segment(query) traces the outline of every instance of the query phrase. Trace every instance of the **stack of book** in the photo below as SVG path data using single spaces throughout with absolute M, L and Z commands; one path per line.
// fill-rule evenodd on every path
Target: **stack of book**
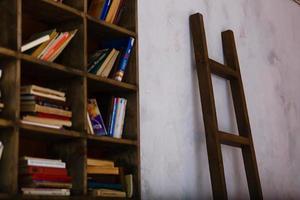
M 101 114 L 96 99 L 89 99 L 87 109 L 88 107 L 87 117 L 89 128 L 89 133 L 93 135 L 106 136 L 108 136 L 116 138 L 122 138 L 123 131 L 126 111 L 127 101 L 125 98 L 113 97 L 111 101 L 111 105 L 109 109 L 110 116 L 109 114 L 109 116 L 107 130 L 106 128 Z
M 103 42 L 102 46 L 103 48 L 93 54 L 89 59 L 88 72 L 102 77 L 109 77 L 111 73 L 112 78 L 118 81 L 122 81 L 126 68 L 128 64 L 130 55 L 134 44 L 134 38 L 130 37 L 125 38 Z
M 70 190 L 72 187 L 71 178 L 68 174 L 66 167 L 66 163 L 61 160 L 45 159 L 41 158 L 27 157 L 23 157 L 20 159 L 19 172 L 19 179 L 21 190 L 24 195 L 39 195 L 62 196 L 70 196 Z
M 52 29 L 44 32 L 35 34 L 31 36 L 29 40 L 21 47 L 21 52 L 27 52 L 34 57 L 38 58 L 43 60 L 52 62 L 53 61 L 59 56 L 75 35 L 77 33 L 77 29 L 72 31 L 62 32 L 57 32 L 56 29 Z
M 66 103 L 66 97 L 64 92 L 34 85 L 30 85 L 26 86 L 21 86 L 21 110 L 23 118 L 21 122 L 25 124 L 34 125 L 50 128 L 60 129 L 63 127 L 71 127 L 72 125 L 71 119 L 72 113 Z
M 124 12 L 125 4 L 125 0 L 92 0 L 89 6 L 89 10 L 88 11 L 89 15 L 90 15 L 100 20 L 102 20 L 108 23 L 117 24 L 118 24 L 121 18 L 122 13 Z
M 91 195 L 95 196 L 104 197 L 126 197 L 126 192 L 124 192 L 124 187 L 119 183 L 112 183 L 104 182 L 101 176 L 99 178 L 99 175 L 119 175 L 119 168 L 114 166 L 114 162 L 113 161 L 94 159 L 88 158 L 87 161 L 88 184 L 88 188 Z
M 0 113 L 4 108 L 4 104 L 2 98 L 2 92 L 0 89 Z M 0 69 L 0 81 L 2 77 L 2 69 Z

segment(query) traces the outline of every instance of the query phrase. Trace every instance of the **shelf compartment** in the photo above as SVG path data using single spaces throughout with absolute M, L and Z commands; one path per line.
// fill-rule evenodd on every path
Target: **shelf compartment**
M 47 9 L 47 7 L 35 8 L 38 10 L 36 11 L 29 10 L 33 8 L 31 4 L 33 2 L 41 2 L 36 4 L 49 5 L 42 0 L 41 1 L 33 0 L 23 1 L 22 24 L 22 44 L 26 43 L 32 35 L 43 32 L 48 30 L 55 29 L 59 32 L 71 31 L 76 29 L 78 30 L 76 34 L 65 48 L 61 53 L 53 62 L 63 65 L 81 70 L 83 69 L 85 63 L 84 60 L 84 31 L 83 18 L 80 16 L 68 13 L 63 10 L 65 14 L 58 15 L 58 14 Z M 30 51 L 24 52 L 26 55 Z M 57 5 L 58 3 L 53 2 Z
M 92 74 L 88 73 L 87 75 L 88 87 L 90 91 L 96 91 L 94 92 L 105 91 L 120 91 L 118 92 L 124 91 L 131 92 L 135 92 L 137 91 L 137 87 L 136 85 L 123 82 L 120 82 L 109 78 L 105 78 Z

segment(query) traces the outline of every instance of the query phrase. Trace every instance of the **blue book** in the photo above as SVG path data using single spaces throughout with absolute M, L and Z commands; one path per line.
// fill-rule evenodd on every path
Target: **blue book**
M 112 108 L 113 106 L 112 112 L 110 117 L 109 128 L 109 136 L 113 136 L 114 132 L 114 130 L 116 118 L 118 106 L 118 102 L 119 98 L 113 98 L 113 104 Z
M 100 20 L 105 20 L 106 17 L 108 13 L 112 0 L 106 0 L 106 1 L 103 8 L 100 18 Z
M 123 190 L 123 186 L 120 184 L 103 183 L 100 183 L 95 181 L 89 180 L 88 183 L 88 188 L 93 189 L 102 189 L 100 188 L 108 189 Z
M 119 65 L 118 65 L 116 73 L 114 77 L 115 80 L 122 81 L 129 59 L 134 43 L 135 39 L 131 37 L 127 37 L 122 39 L 109 41 L 108 42 L 104 42 L 103 46 L 106 48 L 114 48 L 123 52 L 120 58 Z

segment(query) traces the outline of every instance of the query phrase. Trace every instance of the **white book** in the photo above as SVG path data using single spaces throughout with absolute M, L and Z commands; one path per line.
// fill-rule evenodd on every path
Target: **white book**
M 26 156 L 25 156 L 20 159 L 22 160 L 34 160 L 47 162 L 58 163 L 63 163 L 61 159 L 51 159 L 41 158 Z
M 0 80 L 2 77 L 2 69 L 0 69 Z
M 0 140 L 0 159 L 1 159 L 4 147 L 4 146 Z
M 90 134 L 93 135 L 95 134 L 93 129 L 91 121 L 89 115 L 88 111 L 87 113 L 88 127 L 90 131 Z
M 23 120 L 21 120 L 21 123 L 28 125 L 31 125 L 43 127 L 47 128 L 60 129 L 63 127 L 59 125 L 51 125 L 40 123 L 34 122 Z
M 120 138 L 122 137 L 124 122 L 126 110 L 127 100 L 123 98 L 122 97 L 119 101 L 118 106 L 118 110 L 114 132 L 113 136 L 116 138 Z
M 29 166 L 36 166 L 45 167 L 60 168 L 66 168 L 66 163 L 62 162 L 55 162 L 39 160 L 33 159 L 28 159 L 30 160 L 25 160 L 25 161 L 28 167 Z
M 44 188 L 21 188 L 22 191 L 24 195 L 40 195 L 57 196 L 70 196 L 70 190 L 68 189 L 60 189 Z
M 46 36 L 41 37 L 26 44 L 22 45 L 21 50 L 21 52 L 24 52 L 30 49 L 43 43 L 49 40 L 50 38 L 50 36 L 48 35 L 44 35 Z

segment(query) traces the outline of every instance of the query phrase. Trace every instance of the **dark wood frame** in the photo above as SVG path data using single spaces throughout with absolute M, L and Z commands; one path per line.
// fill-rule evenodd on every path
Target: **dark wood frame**
M 133 199 L 140 199 L 140 148 L 139 115 L 138 39 L 137 28 L 137 0 L 126 0 L 127 6 L 119 26 L 111 24 L 93 18 L 87 14 L 89 0 L 64 0 L 63 4 L 48 0 L 1 0 L 0 5 L 1 28 L 0 39 L 0 67 L 4 70 L 4 75 L 0 83 L 0 87 L 2 91 L 5 108 L 0 115 L 0 139 L 4 144 L 5 148 L 0 163 L 0 198 L 26 198 L 20 195 L 18 183 L 18 158 L 28 152 L 31 156 L 42 155 L 61 158 L 67 162 L 68 169 L 73 177 L 73 188 L 71 197 L 66 197 L 61 199 L 89 199 L 87 188 L 86 160 L 89 155 L 96 155 L 97 159 L 103 157 L 117 161 L 121 166 L 125 165 L 124 170 L 134 175 L 134 194 Z M 20 86 L 31 81 L 55 88 L 65 88 L 73 113 L 73 125 L 72 130 L 57 130 L 20 124 Z M 94 44 L 109 39 L 130 36 L 135 38 L 135 46 L 126 70 L 124 83 L 107 78 L 103 78 L 87 73 L 88 56 L 94 48 Z M 124 138 L 120 139 L 87 135 L 88 127 L 86 117 L 87 98 L 91 96 L 100 99 L 115 96 L 127 97 L 128 101 Z M 71 42 L 55 62 L 48 62 L 37 59 L 20 51 L 22 43 L 30 34 L 55 27 L 61 30 L 78 28 L 78 32 Z M 47 199 L 47 197 L 28 197 L 30 198 Z

